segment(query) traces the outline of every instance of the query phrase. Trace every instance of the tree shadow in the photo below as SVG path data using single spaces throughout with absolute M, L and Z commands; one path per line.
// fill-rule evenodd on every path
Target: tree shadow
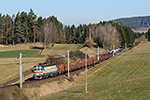
M 40 47 L 34 46 L 30 48 L 33 49 L 38 49 L 43 50 L 44 48 L 45 47 Z

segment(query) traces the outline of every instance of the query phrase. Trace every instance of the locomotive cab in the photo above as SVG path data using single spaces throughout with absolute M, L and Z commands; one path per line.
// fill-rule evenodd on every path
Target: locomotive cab
M 34 71 L 33 69 L 34 75 L 33 77 L 36 79 L 41 79 L 43 74 L 43 67 L 39 65 L 35 65 L 37 66 L 34 66 Z

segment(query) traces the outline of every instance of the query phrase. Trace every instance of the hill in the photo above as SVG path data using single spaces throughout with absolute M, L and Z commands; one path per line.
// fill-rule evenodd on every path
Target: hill
M 84 75 L 80 75 L 78 79 L 74 81 L 74 87 L 65 90 L 54 94 L 51 94 L 37 99 L 44 100 L 51 99 L 51 100 L 55 99 L 60 100 L 84 100 L 82 99 L 91 100 L 91 99 L 98 100 L 102 100 L 106 99 L 113 100 L 125 100 L 129 99 L 134 100 L 132 99 L 138 100 L 136 99 L 145 100 L 149 100 L 150 98 L 150 91 L 149 93 L 150 87 L 150 79 L 149 81 L 150 75 L 150 64 L 149 59 L 150 53 L 149 48 L 150 50 L 150 43 L 144 43 L 127 52 L 123 52 L 122 54 L 118 55 L 113 58 L 103 62 L 99 65 L 96 66 L 88 71 L 88 93 L 85 93 L 85 77 Z
M 146 31 L 150 28 L 150 16 L 141 16 L 137 17 L 133 17 L 121 18 L 112 20 L 112 21 L 120 23 L 123 25 L 131 27 L 131 29 L 137 30 L 141 30 Z

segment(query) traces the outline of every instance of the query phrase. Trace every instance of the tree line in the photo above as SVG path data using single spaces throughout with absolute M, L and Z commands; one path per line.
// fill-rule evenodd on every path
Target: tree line
M 10 44 L 14 45 L 15 44 L 24 43 L 35 42 L 40 41 L 40 35 L 41 27 L 43 23 L 43 21 L 42 17 L 38 17 L 37 19 L 37 17 L 34 13 L 32 9 L 31 8 L 29 13 L 24 12 L 24 11 L 20 13 L 19 11 L 15 16 L 14 14 L 11 16 L 7 14 L 8 15 L 4 15 L 0 14 L 0 43 L 3 44 Z
M 103 21 L 96 24 L 90 24 L 86 25 L 86 24 L 81 25 L 81 24 L 77 27 L 74 26 L 76 25 L 64 25 L 56 19 L 58 18 L 54 16 L 50 16 L 47 18 L 42 18 L 41 16 L 37 17 L 37 16 L 33 11 L 31 8 L 29 13 L 22 11 L 24 12 L 19 12 L 15 15 L 9 16 L 11 15 L 4 15 L 0 14 L 0 43 L 3 44 L 11 44 L 13 45 L 23 43 L 28 43 L 43 42 L 47 48 L 51 43 L 59 43 L 78 44 L 83 44 L 85 41 L 87 37 L 91 37 L 99 46 L 104 47 L 102 46 L 110 47 L 114 44 L 117 46 L 123 45 L 126 43 L 129 45 L 133 44 L 134 40 L 134 32 L 130 29 L 132 28 L 124 26 L 121 24 L 110 21 L 108 22 Z
M 125 18 L 121 18 L 113 20 L 112 21 L 120 23 L 126 26 L 132 27 L 131 28 L 136 30 L 137 29 L 145 27 L 149 28 L 150 26 L 150 16 L 141 16 L 137 17 Z

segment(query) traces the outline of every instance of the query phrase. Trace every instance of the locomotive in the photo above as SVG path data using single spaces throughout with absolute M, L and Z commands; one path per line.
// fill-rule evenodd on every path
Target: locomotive
M 55 76 L 59 74 L 62 74 L 68 72 L 68 64 L 62 64 L 59 66 L 55 64 L 47 63 L 41 63 L 38 65 L 34 66 L 33 74 L 34 72 L 33 78 L 36 79 L 40 79 L 50 76 Z M 94 66 L 94 65 L 110 58 L 113 56 L 113 53 L 105 53 L 107 54 L 103 54 L 99 55 L 99 61 L 98 58 L 97 60 L 98 56 L 97 54 L 95 57 L 88 58 L 87 61 L 87 66 L 91 66 L 90 65 Z M 85 59 L 82 59 L 74 62 L 70 62 L 69 65 L 69 70 L 70 72 L 74 70 L 81 69 L 79 68 L 84 68 L 85 66 Z
M 40 63 L 39 65 L 34 66 L 34 76 L 33 74 L 34 79 L 41 79 L 49 76 L 56 75 L 57 75 L 57 65 L 55 64 L 44 63 Z

